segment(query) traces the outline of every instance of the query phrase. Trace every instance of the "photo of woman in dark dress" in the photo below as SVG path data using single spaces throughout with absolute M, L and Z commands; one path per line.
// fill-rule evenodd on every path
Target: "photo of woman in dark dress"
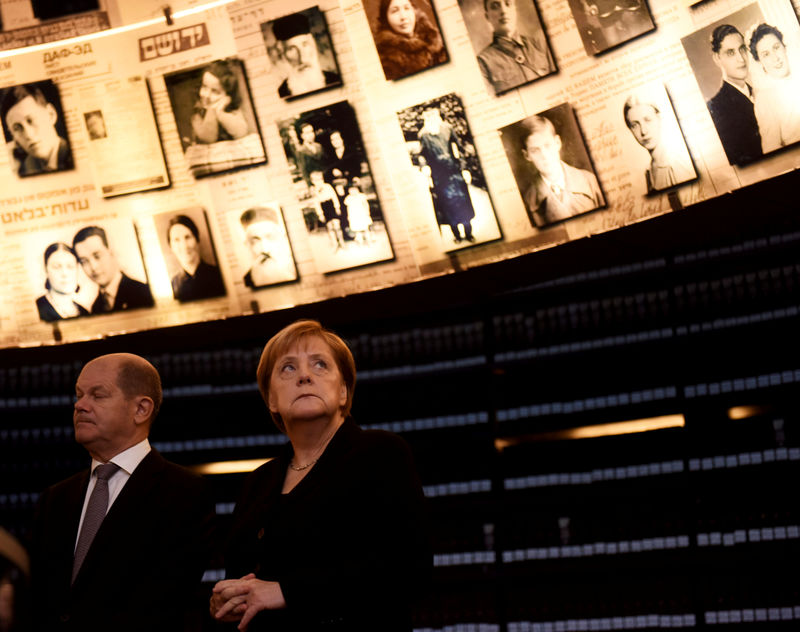
M 196 224 L 190 217 L 180 214 L 170 219 L 167 231 L 167 242 L 180 267 L 171 279 L 171 283 L 174 296 L 179 302 L 186 302 L 225 295 L 225 287 L 218 267 L 203 260 L 200 253 L 200 244 L 199 231 Z
M 430 169 L 433 186 L 433 197 L 434 207 L 440 224 L 450 225 L 456 244 L 464 241 L 475 242 L 471 224 L 475 214 L 464 177 L 460 158 L 461 154 L 452 127 L 444 121 L 438 108 L 430 108 L 423 111 L 423 125 L 419 133 L 419 141 L 421 145 L 421 153 Z
M 387 80 L 395 80 L 441 64 L 449 60 L 439 28 L 434 19 L 429 18 L 415 3 L 427 2 L 427 0 L 381 0 L 376 23 L 373 28 L 373 34 L 376 47 Z M 428 5 L 429 13 L 433 15 L 433 8 Z
M 37 298 L 36 303 L 40 319 L 46 322 L 52 322 L 65 319 L 89 315 L 89 311 L 74 300 L 78 287 L 78 265 L 77 258 L 71 247 L 64 243 L 56 242 L 48 246 L 44 253 L 44 262 L 47 278 L 45 285 L 47 292 L 43 295 Z

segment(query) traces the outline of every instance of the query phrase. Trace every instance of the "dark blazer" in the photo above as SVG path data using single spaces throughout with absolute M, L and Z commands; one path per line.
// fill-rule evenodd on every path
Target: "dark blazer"
M 40 319 L 47 322 L 52 322 L 64 319 L 55 309 L 48 299 L 46 295 L 42 295 L 36 299 L 36 303 Z M 78 311 L 78 315 L 75 317 L 89 315 L 89 312 L 81 305 L 73 301 L 74 304 Z
M 171 281 L 174 297 L 181 302 L 185 302 L 221 296 L 225 295 L 225 286 L 219 268 L 201 260 L 193 275 L 188 275 L 185 270 L 181 269 L 172 277 Z
M 726 155 L 730 164 L 743 165 L 760 158 L 763 154 L 758 124 L 755 115 L 753 102 L 727 81 L 723 81 L 720 89 L 716 95 L 709 100 L 707 105 Z
M 139 308 L 150 307 L 154 306 L 154 300 L 147 284 L 132 279 L 123 273 L 122 277 L 113 306 L 111 311 L 115 311 Z M 98 295 L 92 306 L 91 310 L 92 314 L 104 313 L 101 297 Z
M 89 479 L 89 470 L 79 473 L 47 489 L 38 502 L 31 547 L 34 629 L 38 631 L 113 632 L 151 632 L 157 630 L 185 630 L 187 620 L 198 616 L 194 598 L 198 593 L 199 583 L 207 562 L 214 511 L 212 500 L 203 479 L 166 460 L 153 449 L 138 466 L 111 507 L 96 536 L 74 583 L 70 585 L 74 551 L 80 516 Z
M 433 566 L 424 511 L 424 499 L 408 446 L 399 436 L 384 431 L 363 430 L 347 419 L 309 474 L 288 494 L 281 493 L 285 473 L 293 452 L 288 443 L 281 455 L 249 475 L 236 507 L 226 555 L 227 578 L 237 578 L 252 571 L 261 579 L 279 582 L 287 604 L 287 610 L 258 613 L 247 630 L 292 631 L 411 631 L 410 608 L 416 592 L 425 586 Z

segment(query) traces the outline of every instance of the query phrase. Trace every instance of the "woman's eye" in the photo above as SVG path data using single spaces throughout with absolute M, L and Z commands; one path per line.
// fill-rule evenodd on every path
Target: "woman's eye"
M 294 365 L 288 363 L 281 366 L 280 371 L 284 373 L 292 371 L 294 369 Z
M 322 369 L 328 368 L 327 367 L 327 363 L 323 360 L 318 360 L 314 362 L 314 364 L 315 368 Z

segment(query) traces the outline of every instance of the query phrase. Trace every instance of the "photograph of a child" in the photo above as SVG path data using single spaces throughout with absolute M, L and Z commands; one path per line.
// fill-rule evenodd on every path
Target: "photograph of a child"
M 239 167 L 263 163 L 267 158 L 255 115 L 242 61 L 235 58 L 214 60 L 206 65 L 165 75 L 164 79 L 184 152 L 190 170 L 195 177 L 226 171 Z

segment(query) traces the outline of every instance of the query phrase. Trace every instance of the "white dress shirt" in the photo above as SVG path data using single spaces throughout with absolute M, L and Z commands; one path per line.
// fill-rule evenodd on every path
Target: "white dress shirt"
M 146 437 L 143 441 L 114 456 L 110 461 L 120 467 L 108 480 L 109 494 L 108 510 L 109 510 L 130 477 L 141 462 L 152 449 Z M 91 474 L 84 501 L 78 528 L 78 535 L 75 542 L 76 547 L 80 534 L 89 500 L 97 479 L 95 473 L 96 468 L 104 463 L 93 459 L 91 465 Z

